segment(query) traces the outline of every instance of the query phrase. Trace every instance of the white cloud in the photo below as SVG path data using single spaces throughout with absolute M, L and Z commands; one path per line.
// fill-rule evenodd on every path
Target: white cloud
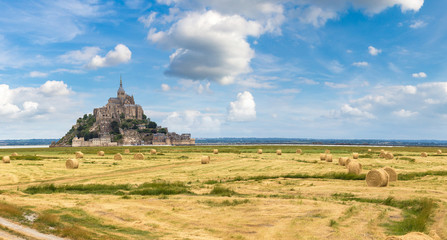
M 418 114 L 418 112 L 413 112 L 408 110 L 402 109 L 401 110 L 395 111 L 394 110 L 393 114 L 399 117 L 407 118 L 410 117 L 414 116 Z
M 156 12 L 151 12 L 150 14 L 146 16 L 142 16 L 138 18 L 138 21 L 142 23 L 143 23 L 146 28 L 149 28 L 154 21 L 157 14 Z
M 314 81 L 314 80 L 302 77 L 299 77 L 299 83 L 310 85 L 318 85 L 319 83 L 320 82 Z
M 416 29 L 424 27 L 428 24 L 427 23 L 421 20 L 417 20 L 413 22 L 410 26 L 410 28 Z
M 334 73 L 340 73 L 344 71 L 344 66 L 336 60 L 331 61 L 329 64 L 326 65 L 326 66 L 328 69 Z
M 262 32 L 262 26 L 258 23 L 254 21 L 248 21 L 241 17 L 236 15 L 228 16 L 222 15 L 214 11 L 208 11 L 202 14 L 196 13 L 190 13 L 176 23 L 167 31 L 156 32 L 152 28 L 149 33 L 148 39 L 157 44 L 168 49 L 175 48 L 175 52 L 170 57 L 170 65 L 166 72 L 168 75 L 195 80 L 202 80 L 206 79 L 216 81 L 222 84 L 226 84 L 233 83 L 235 77 L 240 74 L 251 72 L 250 61 L 254 56 L 254 52 L 245 38 L 251 36 L 258 37 Z
M 351 65 L 358 67 L 367 67 L 369 65 L 368 62 L 362 61 L 360 62 L 355 62 Z
M 253 97 L 251 93 L 247 91 L 242 92 L 237 95 L 237 100 L 229 104 L 227 117 L 228 121 L 241 122 L 248 121 L 252 121 L 256 119 L 256 108 L 255 110 L 256 105 Z
M 270 89 L 275 88 L 275 87 L 272 82 L 265 79 L 260 78 L 262 77 L 257 77 L 253 76 L 243 80 L 238 81 L 237 84 L 238 84 L 244 87 L 258 89 Z
M 34 117 L 41 116 L 50 116 L 49 113 L 55 109 L 65 112 L 67 107 L 71 104 L 67 104 L 67 95 L 71 92 L 62 81 L 49 81 L 37 88 L 23 87 L 12 89 L 6 84 L 0 84 L 0 103 L 0 122 L 17 121 L 18 118 L 20 121 Z
M 342 88 L 346 88 L 350 86 L 349 85 L 340 83 L 326 82 L 324 84 L 329 87 L 332 88 L 338 89 Z
M 199 111 L 193 110 L 188 110 L 180 112 L 172 112 L 162 121 L 162 125 L 168 127 L 169 131 L 180 133 L 190 133 L 195 136 L 200 135 L 205 135 L 211 133 L 215 133 L 220 131 L 221 121 L 218 117 L 212 114 L 206 114 Z
M 376 56 L 382 52 L 382 50 L 380 49 L 378 49 L 372 46 L 369 46 L 368 49 L 370 55 L 375 56 Z
M 115 46 L 114 50 L 110 50 L 106 55 L 105 57 L 100 57 L 102 56 L 97 55 L 91 59 L 90 63 L 87 66 L 88 68 L 93 69 L 104 67 L 108 67 L 117 65 L 122 63 L 126 63 L 130 61 L 132 53 L 127 46 L 126 46 L 122 44 L 119 44 Z
M 48 73 L 41 72 L 37 71 L 33 71 L 29 73 L 29 76 L 32 78 L 36 78 L 47 77 L 48 75 Z
M 70 94 L 71 90 L 67 88 L 67 84 L 66 84 L 62 81 L 47 81 L 46 83 L 41 86 L 40 85 L 39 91 L 48 96 L 62 96 Z
M 170 90 L 171 89 L 169 85 L 167 84 L 161 84 L 162 91 L 166 91 L 165 92 Z
M 342 115 L 346 115 L 354 117 L 365 118 L 372 119 L 376 117 L 369 112 L 363 111 L 358 108 L 353 107 L 347 104 L 344 104 L 341 108 L 341 113 Z
M 418 73 L 414 73 L 413 72 L 412 77 L 417 78 L 426 78 L 427 76 L 428 75 L 424 72 L 420 72 Z
M 292 16 L 298 17 L 301 22 L 314 25 L 316 27 L 323 26 L 329 20 L 337 19 L 339 15 L 343 13 L 351 7 L 361 10 L 368 15 L 372 15 L 377 14 L 388 8 L 395 6 L 400 6 L 402 12 L 411 11 L 419 11 L 425 0 L 379 0 L 381 1 L 373 0 L 298 0 L 294 2 L 296 5 L 296 10 L 292 12 Z
M 99 47 L 85 47 L 81 49 L 83 50 L 76 50 L 67 52 L 67 53 L 60 56 L 59 57 L 64 63 L 77 64 L 85 64 L 89 62 L 93 57 L 99 53 L 100 49 Z
M 416 94 L 417 92 L 417 87 L 410 85 L 406 85 L 408 86 L 403 86 L 401 87 L 403 92 L 409 94 Z

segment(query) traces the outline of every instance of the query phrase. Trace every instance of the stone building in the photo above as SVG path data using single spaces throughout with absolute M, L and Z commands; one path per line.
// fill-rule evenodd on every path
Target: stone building
M 117 146 L 117 142 L 113 142 L 112 143 L 111 138 L 109 135 L 105 135 L 98 138 L 89 139 L 88 141 L 85 141 L 83 137 L 79 138 L 78 137 L 74 137 L 72 140 L 72 147 L 81 147 L 100 146 Z
M 122 86 L 122 79 L 120 79 L 120 86 L 117 92 L 117 98 L 112 98 L 114 97 L 109 98 L 108 103 L 103 107 L 94 109 L 93 113 L 96 119 L 100 132 L 110 132 L 110 123 L 113 121 L 118 121 L 122 116 L 125 119 L 135 119 L 142 120 L 144 113 L 142 107 L 139 105 L 135 104 L 134 97 L 126 94 Z

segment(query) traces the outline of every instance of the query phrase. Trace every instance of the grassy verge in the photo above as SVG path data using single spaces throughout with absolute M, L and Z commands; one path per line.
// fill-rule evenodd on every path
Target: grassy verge
M 137 186 L 133 186 L 129 184 L 108 185 L 106 184 L 90 184 L 68 185 L 60 185 L 48 184 L 33 186 L 31 186 L 24 190 L 23 192 L 30 194 L 44 194 L 61 193 L 84 194 L 99 194 L 120 195 L 124 195 L 128 194 L 133 195 L 161 195 L 159 194 L 169 195 L 186 193 L 190 193 L 188 186 L 181 182 L 174 182 L 172 183 L 164 181 L 153 181 L 155 182 L 145 183 Z
M 430 216 L 436 207 L 436 204 L 433 199 L 424 198 L 420 199 L 402 200 L 395 200 L 392 196 L 385 199 L 367 198 L 359 198 L 349 193 L 345 194 L 334 194 L 331 196 L 338 200 L 347 201 L 353 201 L 371 203 L 380 204 L 397 208 L 402 209 L 404 218 L 402 221 L 392 221 L 384 225 L 390 230 L 390 234 L 401 235 L 414 231 L 418 232 L 422 232 L 426 231 L 428 223 L 431 221 Z

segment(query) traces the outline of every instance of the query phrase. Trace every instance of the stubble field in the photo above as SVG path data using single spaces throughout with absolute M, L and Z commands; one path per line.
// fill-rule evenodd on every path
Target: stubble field
M 435 239 L 447 239 L 447 154 L 436 154 L 437 148 L 395 147 L 391 148 L 331 146 L 175 146 L 165 147 L 53 148 L 49 149 L 0 149 L 0 157 L 17 152 L 19 156 L 11 158 L 11 163 L 0 162 L 0 216 L 44 232 L 72 239 L 352 239 L 383 239 L 391 235 L 403 235 L 409 232 L 424 232 Z M 389 187 L 368 187 L 364 176 L 369 170 L 386 166 L 394 168 L 399 175 L 399 181 L 389 183 Z M 338 165 L 338 157 L 352 157 L 352 152 L 358 152 L 363 169 L 360 175 L 347 174 L 346 167 Z M 66 169 L 65 163 L 78 150 L 85 154 L 79 161 L 79 169 Z M 379 157 L 380 148 L 392 152 L 395 159 L 387 160 Z M 320 156 L 327 148 L 331 151 L 333 162 L 320 161 Z M 210 164 L 201 164 L 200 160 L 205 154 L 211 158 Z M 144 153 L 145 160 L 133 160 L 135 153 Z M 124 160 L 114 160 L 115 153 L 121 153 Z M 97 156 L 98 150 L 103 150 L 106 156 Z M 420 152 L 427 152 L 429 157 L 421 157 Z M 157 154 L 149 154 L 152 148 L 157 149 Z M 276 149 L 282 149 L 282 155 L 276 155 Z M 220 150 L 218 154 L 213 154 L 214 147 Z M 130 149 L 130 154 L 124 154 L 124 149 Z M 304 153 L 296 154 L 298 147 Z M 256 153 L 261 147 L 263 154 Z

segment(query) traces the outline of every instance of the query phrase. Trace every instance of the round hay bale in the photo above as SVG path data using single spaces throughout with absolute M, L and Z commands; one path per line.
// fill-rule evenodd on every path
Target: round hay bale
M 385 155 L 388 153 L 385 151 L 381 150 L 380 154 L 379 155 L 380 158 L 385 158 Z
M 202 156 L 201 159 L 201 164 L 209 164 L 210 162 L 210 156 Z
M 433 240 L 433 238 L 423 233 L 419 232 L 410 232 L 405 235 L 401 236 L 390 236 L 385 239 L 387 240 Z
M 421 157 L 427 157 L 429 155 L 425 152 L 422 152 L 421 155 Z
M 150 152 L 150 154 L 156 154 L 157 153 L 156 149 L 151 149 Z
M 442 154 L 442 150 L 440 149 L 438 149 L 437 152 L 437 154 Z
M 393 153 L 387 152 L 385 155 L 385 159 L 386 159 L 390 160 L 394 158 L 394 157 Z
M 328 149 L 326 149 L 325 152 L 325 154 L 330 154 L 330 150 Z
M 359 153 L 354 152 L 353 155 L 353 159 L 358 159 L 359 157 Z
M 344 166 L 346 165 L 346 161 L 349 159 L 346 157 L 340 157 L 339 160 L 339 165 Z
M 130 154 L 130 150 L 129 149 L 125 149 L 124 152 L 126 154 Z
M 302 152 L 302 150 L 301 149 L 297 149 L 296 152 L 297 154 L 301 154 Z
M 134 159 L 139 160 L 144 160 L 144 155 L 141 153 L 137 153 L 135 154 L 134 155 Z
M 84 156 L 84 154 L 82 152 L 78 151 L 75 153 L 76 158 L 83 158 Z
M 384 170 L 388 173 L 389 177 L 389 181 L 391 182 L 392 181 L 396 181 L 398 180 L 398 176 L 397 172 L 392 168 L 390 167 L 386 167 L 382 169 Z
M 333 159 L 332 154 L 326 154 L 325 158 L 326 162 L 332 162 Z
M 99 156 L 104 156 L 105 152 L 104 154 L 104 151 L 98 151 L 97 154 Z
M 361 173 L 362 169 L 362 165 L 359 163 L 355 161 L 352 161 L 347 165 L 348 173 L 359 175 Z
M 348 167 L 349 163 L 354 160 L 351 160 L 353 159 L 348 158 L 345 163 L 345 166 Z
M 3 163 L 10 163 L 10 157 L 8 156 L 3 156 L 2 159 Z
M 260 154 L 264 153 L 263 152 L 263 150 L 262 149 L 258 149 L 257 153 Z
M 372 149 L 368 149 L 368 152 L 372 152 Z
M 278 155 L 282 155 L 282 151 L 283 150 L 279 149 L 277 150 L 276 151 L 277 156 Z
M 79 167 L 79 163 L 77 159 L 69 159 L 65 162 L 67 163 L 65 164 L 67 169 L 77 169 Z
M 218 149 L 214 149 L 213 152 L 213 154 L 218 154 L 219 150 L 218 152 Z
M 366 182 L 368 186 L 373 187 L 383 187 L 388 186 L 389 180 L 389 176 L 387 172 L 383 169 L 373 169 L 369 171 L 366 176 Z
M 114 160 L 122 160 L 123 159 L 121 154 L 119 153 L 118 153 L 114 155 Z
M 15 152 L 10 155 L 12 156 L 18 156 L 18 153 Z
M 321 161 L 325 161 L 326 155 L 325 153 L 320 153 L 320 159 Z

